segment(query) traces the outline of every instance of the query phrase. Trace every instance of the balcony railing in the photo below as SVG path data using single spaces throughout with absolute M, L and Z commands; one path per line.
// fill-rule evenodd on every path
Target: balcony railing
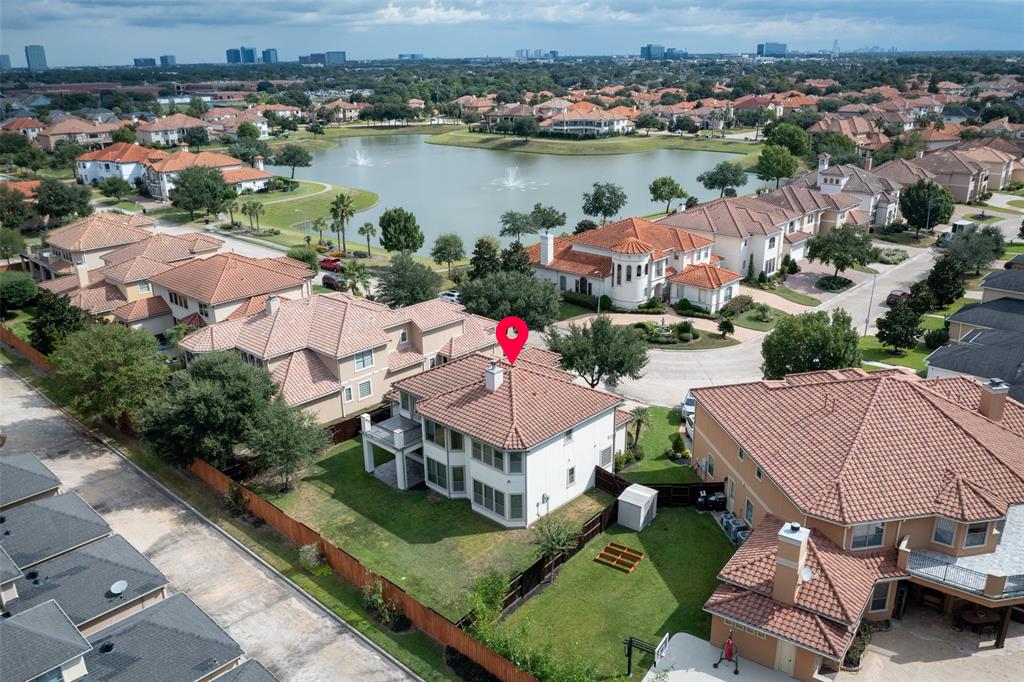
M 1024 574 L 1006 576 L 990 575 L 941 560 L 933 552 L 911 551 L 907 558 L 906 569 L 914 575 L 986 597 L 997 599 L 1017 597 L 1024 595 Z M 999 581 L 1004 582 L 1000 587 Z

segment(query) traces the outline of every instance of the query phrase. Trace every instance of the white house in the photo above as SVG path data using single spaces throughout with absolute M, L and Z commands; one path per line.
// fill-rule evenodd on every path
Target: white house
M 369 415 L 363 416 L 364 465 L 369 473 L 375 469 L 373 446 L 395 454 L 397 488 L 405 490 L 424 480 L 427 487 L 446 498 L 467 499 L 474 511 L 506 527 L 525 527 L 594 487 L 597 466 L 612 472 L 615 452 L 624 449 L 629 414 L 619 409 L 623 401 L 614 395 L 574 384 L 570 375 L 555 367 L 559 356 L 541 349 L 527 348 L 513 366 L 477 353 L 394 383 L 392 416 L 379 424 L 371 424 Z
M 26 117 L 20 117 L 4 122 L 0 127 L 0 131 L 6 133 L 19 134 L 24 136 L 31 141 L 35 141 L 40 132 L 46 128 L 46 124 L 32 118 Z
M 157 162 L 167 157 L 167 152 L 130 143 L 115 143 L 106 147 L 85 153 L 76 158 L 76 175 L 83 184 L 96 184 L 108 177 L 119 177 L 130 183 L 145 178 L 148 164 Z
M 540 123 L 541 129 L 553 133 L 584 136 L 602 136 L 612 134 L 625 134 L 634 130 L 635 126 L 632 120 L 625 115 L 596 108 L 589 111 L 570 110 L 555 114 Z
M 175 146 L 184 141 L 187 130 L 194 128 L 212 128 L 211 123 L 180 113 L 175 113 L 144 124 L 139 125 L 135 132 L 140 143 L 167 146 Z
M 189 152 L 185 144 L 180 149 L 154 162 L 147 162 L 145 180 L 150 193 L 154 198 L 167 199 L 171 196 L 177 174 L 186 168 L 201 166 L 218 169 L 224 176 L 226 183 L 240 193 L 246 189 L 257 191 L 265 186 L 273 176 L 263 169 L 263 161 L 261 157 L 254 158 L 255 167 L 248 167 L 239 159 L 221 153 L 205 151 L 196 153 Z
M 788 184 L 808 187 L 829 195 L 840 192 L 855 196 L 861 201 L 858 210 L 868 215 L 870 224 L 886 225 L 897 218 L 901 184 L 890 179 L 853 165 L 843 165 L 829 166 L 829 154 L 821 152 L 818 156 L 818 166 L 816 171 L 809 171 L 797 176 Z

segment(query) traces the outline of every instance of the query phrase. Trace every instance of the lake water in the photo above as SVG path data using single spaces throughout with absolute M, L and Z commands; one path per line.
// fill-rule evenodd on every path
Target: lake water
M 667 174 L 677 179 L 689 193 L 704 201 L 717 197 L 697 183 L 696 176 L 724 160 L 738 159 L 736 155 L 701 151 L 657 150 L 645 153 L 591 156 L 568 156 L 486 150 L 429 144 L 422 135 L 386 135 L 340 139 L 336 147 L 312 152 L 314 159 L 312 167 L 296 169 L 295 177 L 370 190 L 380 195 L 380 204 L 357 215 L 352 222 L 355 227 L 368 220 L 375 222 L 386 208 L 399 206 L 414 213 L 426 237 L 422 252 L 427 253 L 435 237 L 448 231 L 461 235 L 469 253 L 475 240 L 483 235 L 498 235 L 500 214 L 508 210 L 528 211 L 536 203 L 554 206 L 567 213 L 567 232 L 584 216 L 582 212 L 582 194 L 596 182 L 614 182 L 624 187 L 629 200 L 619 217 L 647 214 L 662 210 L 665 204 L 651 202 L 648 187 L 653 179 Z M 274 171 L 287 177 L 291 169 L 276 167 Z

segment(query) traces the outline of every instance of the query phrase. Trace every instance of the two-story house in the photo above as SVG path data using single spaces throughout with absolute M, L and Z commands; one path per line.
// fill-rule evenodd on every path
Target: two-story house
M 796 231 L 810 235 L 827 234 L 836 227 L 846 224 L 851 211 L 861 203 L 856 196 L 842 192 L 827 194 L 808 187 L 786 185 L 761 195 L 759 199 L 800 215 L 795 226 L 787 224 L 785 237 L 787 253 L 793 258 L 800 260 L 806 256 L 806 239 Z
M 910 162 L 931 173 L 934 182 L 949 189 L 956 201 L 968 203 L 975 201 L 989 189 L 989 169 L 987 165 L 974 157 L 971 152 L 958 150 L 943 150 L 927 154 L 920 154 Z
M 94 123 L 71 115 L 53 123 L 37 133 L 36 142 L 45 149 L 52 151 L 56 148 L 57 143 L 61 141 L 73 142 L 88 147 L 103 146 L 112 142 L 112 135 L 113 131 L 123 127 L 124 122 L 107 123 Z
M 27 117 L 21 117 L 9 120 L 0 125 L 0 131 L 7 133 L 18 134 L 23 136 L 32 141 L 36 140 L 39 133 L 46 128 L 46 124 L 33 118 Z
M 806 681 L 841 662 L 862 620 L 901 618 L 904 609 L 931 603 L 952 616 L 982 605 L 997 614 L 995 647 L 1003 646 L 1012 606 L 1024 603 L 1024 571 L 1019 552 L 1024 540 L 1024 406 L 1007 398 L 1007 385 L 995 381 L 985 384 L 963 377 L 924 379 L 897 369 L 874 372 L 849 369 L 790 375 L 786 379 L 692 389 L 696 400 L 693 446 L 694 465 L 703 480 L 725 483 L 728 510 L 755 530 L 719 575 L 722 584 L 704 607 L 712 616 L 712 643 L 721 646 L 730 630 L 742 656 Z
M 635 129 L 634 123 L 626 113 L 618 111 L 614 112 L 595 108 L 587 111 L 571 110 L 560 113 L 554 114 L 540 123 L 541 129 L 548 132 L 574 136 L 591 137 L 597 137 L 615 134 L 625 134 L 631 132 Z
M 205 121 L 180 113 L 176 113 L 139 125 L 135 132 L 140 143 L 164 146 L 174 146 L 184 142 L 187 130 L 195 128 L 204 128 L 212 130 L 212 125 Z
M 271 373 L 289 404 L 302 406 L 326 426 L 334 426 L 379 405 L 395 381 L 474 352 L 494 353 L 497 346 L 494 330 L 497 322 L 467 313 L 460 305 L 437 299 L 394 310 L 383 305 L 341 292 L 287 300 L 274 296 L 264 297 L 249 309 L 187 335 L 180 344 L 187 357 L 206 352 L 235 350 L 250 362 L 263 366 Z
M 118 177 L 130 183 L 134 183 L 138 180 L 144 180 L 147 170 L 148 164 L 155 163 L 167 157 L 166 152 L 130 143 L 114 143 L 104 148 L 84 153 L 76 158 L 76 175 L 81 183 L 94 185 L 109 177 Z
M 424 480 L 429 489 L 450 498 L 467 499 L 474 511 L 506 527 L 525 527 L 595 486 L 596 467 L 612 471 L 615 452 L 625 447 L 625 430 L 630 416 L 618 408 L 623 402 L 618 396 L 574 384 L 572 375 L 557 368 L 558 355 L 539 349 L 525 349 L 513 365 L 477 353 L 394 383 L 392 417 L 375 425 L 363 415 L 364 466 L 369 473 L 375 470 L 374 446 L 395 454 L 397 488 L 406 490 Z
M 1024 334 L 1024 269 L 1005 269 L 987 274 L 981 281 L 982 295 L 981 301 L 965 305 L 948 317 L 948 327 L 950 339 L 955 342 L 961 340 L 971 331 L 999 330 Z
M 861 204 L 855 209 L 852 222 L 859 225 L 863 223 L 883 225 L 893 222 L 897 216 L 901 185 L 889 179 L 857 166 L 845 164 L 830 166 L 828 153 L 820 153 L 818 157 L 818 166 L 816 171 L 807 171 L 794 177 L 787 185 L 806 186 L 826 194 L 841 192 L 857 197 Z M 856 214 L 863 213 L 863 219 Z
M 180 144 L 178 150 L 154 162 L 148 162 L 145 177 L 147 186 L 152 196 L 159 199 L 169 199 L 173 191 L 177 174 L 184 169 L 199 166 L 214 168 L 220 171 L 225 179 L 225 183 L 239 193 L 247 189 L 257 191 L 265 187 L 273 175 L 263 169 L 263 158 L 258 156 L 254 158 L 254 167 L 246 166 L 241 160 L 222 153 L 205 151 L 194 153 L 188 151 L 186 144 Z
M 27 247 L 21 254 L 23 269 L 31 273 L 36 280 L 43 281 L 74 273 L 77 266 L 87 271 L 104 266 L 102 257 L 116 249 L 151 237 L 155 221 L 149 217 L 111 212 L 98 212 L 48 232 L 44 245 Z

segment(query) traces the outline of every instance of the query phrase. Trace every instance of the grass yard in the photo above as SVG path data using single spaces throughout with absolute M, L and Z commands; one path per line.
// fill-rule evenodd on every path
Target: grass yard
M 426 124 L 394 125 L 381 126 L 375 125 L 370 126 L 359 123 L 324 128 L 325 135 L 323 137 L 331 138 L 338 137 L 357 137 L 402 134 L 436 135 L 467 130 L 468 126 L 461 124 Z
M 564 301 L 560 301 L 557 317 L 557 322 L 581 315 L 589 314 L 593 313 L 593 311 L 573 303 Z
M 772 331 L 780 318 L 787 315 L 787 313 L 772 307 L 772 320 L 768 322 L 760 321 L 756 316 L 758 312 L 751 307 L 739 315 L 732 318 L 733 323 L 737 326 L 760 331 Z
M 1013 199 L 1007 201 L 1008 205 L 1023 209 L 1024 209 L 1024 199 Z
M 855 265 L 851 268 L 859 272 L 875 275 L 875 274 L 879 274 L 878 270 L 868 266 Z
M 1008 259 L 1018 254 L 1024 253 L 1024 243 L 1012 243 L 1006 245 L 1001 259 Z
M 671 447 L 671 435 L 680 431 L 681 415 L 678 408 L 669 408 L 650 405 L 649 410 L 651 424 L 642 428 L 640 442 L 645 457 L 618 474 L 629 481 L 644 483 L 695 483 L 700 481 L 687 464 L 678 464 L 668 459 L 664 454 L 665 449 Z M 635 428 L 632 424 L 629 428 L 629 438 L 632 439 Z M 680 404 L 685 396 L 681 395 L 679 399 Z
M 1009 215 L 1022 215 L 1023 212 L 1012 209 L 999 206 L 995 206 L 987 203 L 980 205 L 986 211 L 987 211 Z
M 945 319 L 943 316 L 935 314 L 924 314 L 921 319 L 921 325 L 924 330 L 942 329 L 945 325 Z
M 686 351 L 701 350 L 707 350 L 727 347 L 735 345 L 739 343 L 736 339 L 723 337 L 719 333 L 700 330 L 700 337 L 687 343 L 677 342 L 670 344 L 662 344 L 648 343 L 648 348 L 652 350 Z
M 4 320 L 4 325 L 12 332 L 21 339 L 28 342 L 30 334 L 28 325 L 35 317 L 35 306 L 27 306 L 20 310 L 8 311 L 5 315 Z
M 920 373 L 925 371 L 924 359 L 932 352 L 920 341 L 915 348 L 905 351 L 904 355 L 893 355 L 888 347 L 884 348 L 874 335 L 862 337 L 859 343 L 863 362 L 877 362 L 914 369 Z
M 590 543 L 561 569 L 554 583 L 510 615 L 500 627 L 510 629 L 523 629 L 526 640 L 539 649 L 549 645 L 556 657 L 566 657 L 575 652 L 596 664 L 598 680 L 624 676 L 626 665 L 622 642 L 631 635 L 656 644 L 665 633 L 686 632 L 705 639 L 709 637 L 710 615 L 702 611 L 703 604 L 715 589 L 717 574 L 733 552 L 733 547 L 711 516 L 688 508 L 662 508 L 650 526 L 639 534 L 616 525 Z M 646 554 L 632 574 L 626 574 L 592 560 L 608 542 L 616 542 L 642 551 Z M 643 671 L 652 663 L 649 655 L 634 660 L 635 669 Z
M 814 297 L 797 292 L 784 285 L 779 285 L 772 289 L 764 289 L 764 291 L 780 296 L 782 298 L 791 302 L 810 307 L 819 305 L 821 301 Z
M 974 302 L 979 302 L 979 299 L 973 299 L 965 296 L 945 307 L 933 311 L 933 314 L 940 315 L 947 317 L 956 312 L 965 305 Z
M 293 517 L 306 523 L 362 562 L 368 569 L 386 576 L 425 604 L 456 621 L 467 612 L 466 595 L 476 577 L 492 569 L 511 575 L 535 562 L 535 551 L 526 529 L 505 529 L 472 511 L 468 500 L 449 500 L 426 490 L 398 491 L 364 472 L 361 440 L 355 438 L 327 451 L 321 459 L 307 469 L 291 493 L 265 492 L 267 498 Z M 611 497 L 594 490 L 555 512 L 580 524 L 611 503 Z M 378 464 L 390 460 L 388 453 L 378 452 Z
M 1001 215 L 987 215 L 987 209 L 983 212 L 965 215 L 965 219 L 984 224 L 988 224 L 1000 221 L 1005 217 Z
M 926 248 L 935 244 L 935 238 L 923 232 L 919 239 L 915 239 L 913 229 L 902 232 L 882 235 L 877 233 L 872 235 L 874 239 L 906 246 L 921 248 Z
M 139 212 L 142 210 L 142 206 L 138 202 L 127 200 L 123 200 L 119 201 L 112 198 L 108 198 L 106 199 L 102 199 L 99 203 L 105 206 L 131 212 Z

